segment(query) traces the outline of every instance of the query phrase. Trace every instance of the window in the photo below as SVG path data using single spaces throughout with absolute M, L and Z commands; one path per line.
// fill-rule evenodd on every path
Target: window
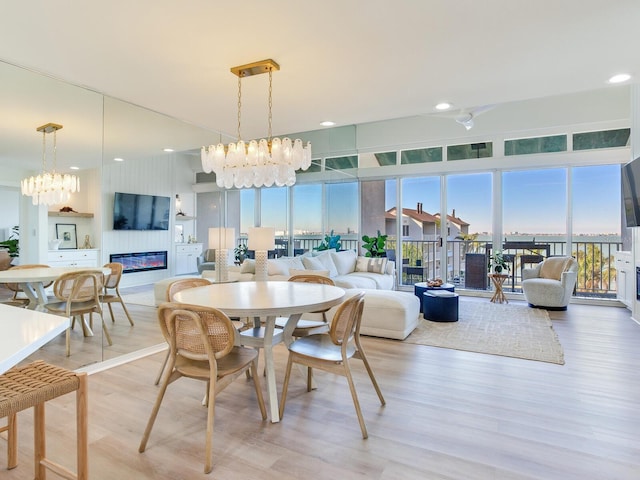
M 583 150 L 603 148 L 623 147 L 629 145 L 630 131 L 629 127 L 624 129 L 620 129 L 604 131 L 577 133 L 573 135 L 573 150 Z
M 567 135 L 557 135 L 555 136 L 551 136 L 519 139 L 507 140 L 505 142 L 505 156 L 520 155 L 542 153 L 559 152 L 567 150 Z
M 481 143 L 477 143 L 461 145 L 451 145 L 447 147 L 447 157 L 448 161 L 457 160 L 493 157 L 492 146 L 492 142 L 483 142 Z
M 409 225 L 402 225 L 402 236 L 404 237 L 408 237 L 409 235 Z
M 442 147 L 430 147 L 432 148 L 427 148 L 412 150 L 406 150 L 401 152 L 401 165 L 410 164 L 423 163 L 438 162 L 442 162 Z

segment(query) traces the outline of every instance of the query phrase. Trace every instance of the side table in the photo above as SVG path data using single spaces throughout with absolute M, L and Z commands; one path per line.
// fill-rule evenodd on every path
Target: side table
M 421 311 L 424 315 L 425 311 L 424 304 L 424 294 L 429 291 L 444 291 L 455 292 L 455 285 L 450 283 L 444 283 L 438 287 L 432 286 L 428 286 L 428 282 L 419 282 L 414 284 L 414 293 L 420 301 Z
M 497 274 L 493 273 L 488 275 L 492 282 L 494 286 L 494 293 L 490 301 L 496 303 L 509 303 L 505 295 L 504 296 L 503 285 L 509 275 L 504 274 Z

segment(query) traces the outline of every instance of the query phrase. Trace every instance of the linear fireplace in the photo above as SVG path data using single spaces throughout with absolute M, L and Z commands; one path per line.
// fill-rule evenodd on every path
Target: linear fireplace
M 128 273 L 154 270 L 167 269 L 167 251 L 156 251 L 154 252 L 124 253 L 116 254 L 110 254 L 110 262 L 116 262 L 120 263 L 124 266 L 123 273 Z

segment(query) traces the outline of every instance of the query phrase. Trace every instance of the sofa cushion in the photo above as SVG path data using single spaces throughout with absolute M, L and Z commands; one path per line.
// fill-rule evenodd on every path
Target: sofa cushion
M 362 288 L 372 288 L 384 290 L 394 290 L 395 277 L 391 275 L 385 275 L 369 272 L 355 272 L 346 276 L 353 282 L 358 282 Z M 375 286 L 371 287 L 367 287 L 361 286 L 364 282 L 368 283 L 372 282 Z
M 251 259 L 245 259 L 241 265 L 240 268 L 240 273 L 244 274 L 245 273 L 255 273 L 255 260 Z
M 337 273 L 339 275 L 344 275 L 354 272 L 357 258 L 357 255 L 355 251 L 351 250 L 344 250 L 346 251 L 335 252 L 331 252 L 330 255 L 336 267 Z
M 378 289 L 375 279 L 371 278 L 363 277 L 357 275 L 353 273 L 345 275 L 340 275 L 332 278 L 336 286 L 343 288 L 350 289 L 360 288 L 371 289 Z M 373 275 L 382 276 L 377 274 Z
M 278 275 L 289 276 L 290 274 L 289 270 L 292 268 L 297 269 L 304 269 L 304 265 L 301 259 L 293 257 L 284 257 L 276 259 L 271 259 L 267 261 L 268 267 L 268 276 Z
M 332 278 L 337 276 L 338 272 L 334 263 L 331 256 L 330 251 L 322 254 L 315 257 L 307 257 L 303 258 L 303 263 L 305 268 L 311 270 L 329 270 L 329 276 Z
M 290 268 L 289 271 L 289 275 L 291 276 L 304 275 L 316 275 L 320 276 L 329 277 L 329 270 L 313 270 L 303 269 L 297 270 L 299 269 Z
M 357 257 L 355 272 L 368 272 L 380 274 L 384 274 L 386 270 L 387 264 L 387 257 L 377 257 L 373 258 L 367 257 Z

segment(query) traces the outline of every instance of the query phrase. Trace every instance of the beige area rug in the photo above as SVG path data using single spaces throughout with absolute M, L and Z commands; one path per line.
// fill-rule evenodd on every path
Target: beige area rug
M 126 304 L 135 304 L 153 307 L 155 307 L 155 299 L 153 290 L 146 292 L 135 293 L 129 294 L 123 294 L 122 297 Z
M 516 304 L 496 304 L 489 302 L 466 302 L 460 298 L 458 322 L 433 322 L 421 319 L 418 328 L 404 341 L 410 343 L 533 360 L 559 364 L 564 364 L 563 350 L 553 327 L 547 311 Z

